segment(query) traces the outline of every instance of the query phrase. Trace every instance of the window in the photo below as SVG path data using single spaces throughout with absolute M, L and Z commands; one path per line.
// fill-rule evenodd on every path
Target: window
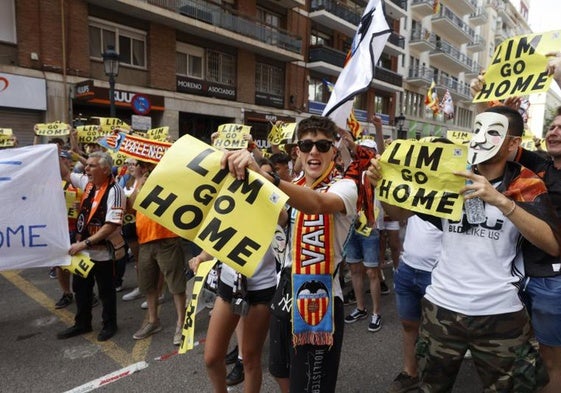
M 332 41 L 330 36 L 314 29 L 312 29 L 311 34 L 310 41 L 310 45 L 315 46 L 323 46 L 332 47 L 331 41 Z
M 228 54 L 212 50 L 208 50 L 206 54 L 206 80 L 230 86 L 234 86 L 236 81 L 236 76 L 235 57 Z
M 323 102 L 327 102 L 327 88 L 321 79 L 315 79 L 311 78 L 309 83 L 308 90 L 308 97 L 309 101 Z
M 263 63 L 256 63 L 256 91 L 270 94 L 278 96 L 284 96 L 284 73 L 282 68 Z
M 0 42 L 17 43 L 16 34 L 16 30 L 15 7 L 14 0 L 0 0 L 0 8 L 3 12 L 0 12 Z
M 94 18 L 90 18 L 89 25 L 90 58 L 102 59 L 101 53 L 106 49 L 108 45 L 113 45 L 120 56 L 120 64 L 128 65 L 141 68 L 146 68 L 146 33 L 142 31 L 119 25 L 104 21 Z
M 198 79 L 204 79 L 203 70 L 204 49 L 202 48 L 182 43 L 177 43 L 176 62 L 176 74 L 183 75 Z
M 257 7 L 257 18 L 258 22 L 263 30 L 263 37 L 268 44 L 276 45 L 278 40 L 278 36 L 277 32 L 280 27 L 281 23 L 281 16 L 263 8 Z

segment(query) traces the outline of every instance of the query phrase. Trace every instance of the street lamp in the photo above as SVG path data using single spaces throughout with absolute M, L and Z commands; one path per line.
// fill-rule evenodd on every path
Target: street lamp
M 114 45 L 108 45 L 106 51 L 102 53 L 102 56 L 104 64 L 104 69 L 105 75 L 109 76 L 109 88 L 110 110 L 110 117 L 116 117 L 115 98 L 115 79 L 118 75 L 119 67 L 119 54 L 115 50 Z
M 403 126 L 405 122 L 406 118 L 403 114 L 404 113 L 400 113 L 400 115 L 395 117 L 395 123 L 398 129 L 397 134 L 397 138 L 400 139 L 407 139 L 407 131 L 403 129 Z

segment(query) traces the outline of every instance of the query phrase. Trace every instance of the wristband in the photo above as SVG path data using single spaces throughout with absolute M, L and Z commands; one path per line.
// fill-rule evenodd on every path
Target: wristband
M 505 218 L 506 217 L 510 217 L 508 216 L 512 215 L 515 210 L 517 205 L 516 204 L 513 200 L 512 203 L 512 207 L 508 212 L 504 213 Z
M 91 248 L 92 247 L 92 243 L 90 239 L 89 238 L 85 240 L 84 243 L 86 244 L 87 248 Z
M 280 183 L 281 180 L 279 174 L 275 172 L 268 172 L 268 173 L 272 178 L 272 182 L 275 187 L 278 187 Z

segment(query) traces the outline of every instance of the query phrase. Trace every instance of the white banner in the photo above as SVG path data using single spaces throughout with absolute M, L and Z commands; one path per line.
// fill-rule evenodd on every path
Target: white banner
M 60 173 L 58 151 L 56 144 L 47 144 L 0 150 L 0 204 L 2 211 L 0 218 L 0 270 L 20 269 L 34 267 L 48 267 L 58 265 L 70 265 L 70 257 L 68 253 L 70 246 L 66 208 Z

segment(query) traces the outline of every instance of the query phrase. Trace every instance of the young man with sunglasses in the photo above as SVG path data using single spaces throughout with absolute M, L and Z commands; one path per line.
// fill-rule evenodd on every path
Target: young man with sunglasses
M 276 175 L 263 172 L 248 151 L 226 152 L 221 164 L 239 179 L 243 179 L 248 168 L 262 174 L 289 196 L 289 232 L 282 274 L 292 279 L 292 293 L 287 293 L 288 304 L 292 304 L 292 312 L 283 319 L 272 315 L 270 335 L 270 372 L 277 380 L 282 392 L 298 392 L 309 391 L 334 392 L 336 383 L 343 338 L 344 319 L 343 298 L 338 276 L 344 243 L 356 213 L 357 187 L 353 180 L 339 177 L 335 169 L 334 160 L 337 151 L 334 145 L 338 135 L 338 127 L 329 118 L 313 116 L 300 122 L 296 131 L 298 140 L 297 153 L 303 168 L 302 174 L 292 182 L 283 181 Z

